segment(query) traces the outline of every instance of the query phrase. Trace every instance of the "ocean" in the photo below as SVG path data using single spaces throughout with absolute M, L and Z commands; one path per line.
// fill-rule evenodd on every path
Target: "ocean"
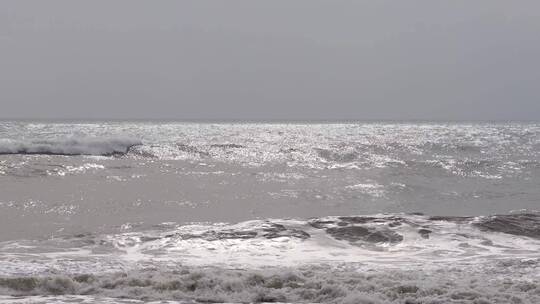
M 389 122 L 298 123 L 121 121 L 1 121 L 0 126 L 0 303 L 254 303 L 269 302 L 292 303 L 540 303 L 540 123 L 445 123 Z

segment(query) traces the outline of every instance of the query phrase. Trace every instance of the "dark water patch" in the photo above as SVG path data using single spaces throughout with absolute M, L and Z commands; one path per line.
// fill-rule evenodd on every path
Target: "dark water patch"
M 398 243 L 402 241 L 403 237 L 394 230 L 403 225 L 416 228 L 421 237 L 428 239 L 432 233 L 434 228 L 431 227 L 431 222 L 443 221 L 455 223 L 461 225 L 470 225 L 478 228 L 484 231 L 497 232 L 540 239 L 540 214 L 536 213 L 523 213 L 521 214 L 498 215 L 483 217 L 459 216 L 431 216 L 426 218 L 427 222 L 417 222 L 412 219 L 398 216 L 372 217 L 374 216 L 354 216 L 338 217 L 335 219 L 313 219 L 308 223 L 313 227 L 317 229 L 323 229 L 333 237 L 339 240 L 346 240 L 352 242 L 366 242 L 375 243 L 379 242 Z M 469 237 L 468 235 L 455 233 L 464 237 Z
M 204 151 L 203 151 L 194 146 L 186 144 L 181 143 L 177 143 L 176 146 L 180 151 L 185 152 L 191 154 L 198 155 L 201 157 L 209 157 L 210 155 L 208 152 Z
M 540 239 L 540 214 L 517 214 L 513 215 L 498 215 L 486 217 L 477 222 L 474 222 L 473 225 L 483 230 L 495 232 L 501 232 L 503 233 Z
M 418 232 L 423 238 L 428 239 L 429 239 L 429 237 L 432 232 L 431 230 L 423 228 L 422 228 L 418 230 Z
M 150 158 L 155 159 L 159 157 L 150 151 L 146 150 L 145 150 L 143 146 L 134 146 L 136 147 L 132 147 L 129 151 L 130 155 L 138 156 L 144 158 Z M 119 169 L 119 170 L 123 169 L 122 166 L 117 166 L 116 168 L 113 166 L 111 166 L 110 169 Z M 127 169 L 131 169 L 129 168 L 124 168 Z
M 300 229 L 291 228 L 277 223 L 269 223 L 263 227 L 257 227 L 252 229 L 236 230 L 211 230 L 198 234 L 180 233 L 168 235 L 165 237 L 177 237 L 183 239 L 203 239 L 209 241 L 232 239 L 247 239 L 260 238 L 271 239 L 281 237 L 288 237 L 302 239 L 306 239 L 310 238 L 310 234 Z
M 22 277 L 18 278 L 0 278 L 0 286 L 8 288 L 14 290 L 14 291 L 27 292 L 34 290 L 39 284 L 40 282 L 37 278 L 31 277 Z
M 391 228 L 400 226 L 402 223 L 407 222 L 404 218 L 398 217 L 383 217 L 383 218 L 364 216 L 348 216 L 346 217 L 339 217 L 334 220 L 322 220 L 316 219 L 309 222 L 311 226 L 317 229 L 323 229 L 334 238 L 338 240 L 345 240 L 354 243 L 360 242 L 375 243 L 390 243 L 394 244 L 403 241 L 403 236 L 395 232 Z
M 310 237 L 309 233 L 299 229 L 288 228 L 280 224 L 272 223 L 270 227 L 264 228 L 262 230 L 261 236 L 269 239 L 286 236 L 287 237 L 292 237 L 302 239 L 306 239 Z
M 326 229 L 326 232 L 336 239 L 341 240 L 345 240 L 351 242 L 356 242 L 360 241 L 372 243 L 398 243 L 402 241 L 403 237 L 395 232 L 388 229 L 379 229 L 369 228 L 358 226 L 349 226 L 347 227 L 334 227 Z
M 361 216 L 348 216 L 344 217 L 338 217 L 339 220 L 345 222 L 343 223 L 358 224 L 364 224 L 374 222 L 378 220 L 381 220 L 381 218 L 365 216 L 359 217 Z
M 513 235 L 530 237 L 533 238 L 540 239 L 540 214 L 536 213 L 519 213 L 521 214 L 497 215 L 481 217 L 459 216 L 433 216 L 429 217 L 429 221 L 445 221 L 460 224 L 470 224 L 482 230 L 492 232 L 499 232 Z
M 28 293 L 33 294 L 37 291 L 41 293 L 58 295 L 61 294 L 72 294 L 76 292 L 76 283 L 71 278 L 59 276 L 57 277 L 47 277 L 43 278 L 29 277 L 7 278 L 0 278 L 0 287 L 4 287 L 13 290 L 17 294 L 24 294 Z

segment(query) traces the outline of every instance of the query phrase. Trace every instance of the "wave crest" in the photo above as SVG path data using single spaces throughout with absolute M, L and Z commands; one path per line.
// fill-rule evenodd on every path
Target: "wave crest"
M 495 263 L 486 269 L 447 270 L 451 275 L 446 272 L 430 272 L 390 269 L 366 272 L 347 268 L 336 268 L 325 266 L 302 268 L 273 268 L 261 270 L 248 269 L 196 268 L 178 266 L 166 269 L 150 269 L 103 274 L 83 274 L 64 276 L 48 276 L 8 277 L 0 278 L 0 294 L 6 294 L 17 297 L 33 295 L 82 295 L 96 299 L 106 297 L 112 300 L 108 303 L 127 303 L 119 299 L 130 299 L 128 303 L 136 303 L 152 301 L 180 300 L 174 303 L 330 303 L 338 304 L 359 303 L 367 304 L 394 303 L 537 303 L 540 298 L 537 280 L 520 279 L 517 275 L 501 278 L 487 274 L 494 270 L 501 271 L 501 265 Z M 529 265 L 517 264 L 506 268 L 508 272 L 517 271 L 535 272 Z M 42 301 L 33 303 L 51 303 L 43 296 Z M 0 303 L 14 303 L 13 298 L 8 302 L 3 302 L 0 295 Z M 53 301 L 57 303 L 75 303 L 71 301 Z
M 0 154 L 31 154 L 54 155 L 98 155 L 102 156 L 119 155 L 127 154 L 131 147 L 143 144 L 140 140 L 129 138 L 68 138 L 66 139 L 54 139 L 38 140 L 22 141 L 7 139 L 0 139 Z

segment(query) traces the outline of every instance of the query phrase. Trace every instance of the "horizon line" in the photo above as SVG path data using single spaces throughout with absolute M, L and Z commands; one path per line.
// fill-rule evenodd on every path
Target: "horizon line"
M 102 122 L 109 121 L 126 122 L 130 121 L 139 122 L 175 122 L 198 123 L 267 123 L 356 123 L 369 122 L 373 123 L 380 122 L 406 122 L 429 123 L 540 123 L 540 120 L 524 119 L 422 119 L 400 118 L 307 118 L 216 118 L 145 118 L 141 117 L 125 118 L 105 117 L 101 118 L 89 117 L 78 117 L 74 118 L 58 117 L 0 117 L 0 121 L 33 121 L 56 122 Z

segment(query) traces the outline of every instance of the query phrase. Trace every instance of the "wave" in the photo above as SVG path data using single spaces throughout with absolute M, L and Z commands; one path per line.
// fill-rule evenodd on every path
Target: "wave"
M 499 277 L 489 272 L 500 273 L 502 268 L 510 272 L 533 272 L 539 262 L 495 263 L 482 271 L 472 266 L 467 269 L 448 268 L 443 271 L 433 272 L 417 270 L 393 269 L 370 271 L 324 266 L 311 267 L 252 269 L 230 269 L 218 267 L 199 267 L 173 266 L 166 268 L 152 268 L 104 274 L 81 274 L 0 278 L 0 293 L 16 297 L 33 296 L 37 295 L 50 297 L 41 297 L 37 303 L 64 303 L 59 295 L 72 295 L 94 299 L 96 303 L 104 303 L 99 298 L 108 298 L 107 303 L 124 303 L 128 299 L 143 301 L 176 300 L 180 303 L 320 303 L 362 304 L 435 303 L 536 303 L 540 300 L 540 287 L 538 279 L 521 279 L 518 274 Z M 64 298 L 66 303 L 74 298 Z
M 128 153 L 130 148 L 142 144 L 140 140 L 128 138 L 68 138 L 66 139 L 55 139 L 37 140 L 23 141 L 7 139 L 0 139 L 0 154 L 30 154 L 53 155 L 98 155 L 102 156 L 121 155 Z
M 306 220 L 257 220 L 231 224 L 225 223 L 181 225 L 165 223 L 148 230 L 108 235 L 83 234 L 39 241 L 14 241 L 0 244 L 0 295 L 19 297 L 45 296 L 36 303 L 67 303 L 77 297 L 85 301 L 123 303 L 121 299 L 132 299 L 142 301 L 176 300 L 180 303 L 250 303 L 254 302 L 315 303 L 540 303 L 540 283 L 537 270 L 540 265 L 540 213 L 520 213 L 479 217 L 429 216 L 418 214 L 398 214 L 363 216 L 331 216 Z
M 20 240 L 0 243 L 0 259 L 2 251 L 24 253 L 27 247 L 39 252 L 39 248 L 72 248 L 71 253 L 76 252 L 87 254 L 94 252 L 102 252 L 112 258 L 127 261 L 150 262 L 157 256 L 161 261 L 180 262 L 186 265 L 228 265 L 232 267 L 257 267 L 330 263 L 360 263 L 384 268 L 387 263 L 410 265 L 454 264 L 473 261 L 488 262 L 494 259 L 540 258 L 540 214 L 536 213 L 515 214 L 473 217 L 431 216 L 412 214 L 396 214 L 369 216 L 333 216 L 304 220 L 282 219 L 255 220 L 233 224 L 220 223 L 179 225 L 171 223 L 138 229 L 128 225 L 121 233 L 100 235 L 90 233 L 63 237 L 35 243 Z M 96 270 L 100 264 L 105 273 L 110 265 L 88 259 L 86 264 L 71 265 L 55 264 L 64 254 L 61 250 L 51 263 L 59 271 L 79 271 Z M 9 274 L 36 272 L 26 266 L 32 265 L 17 262 L 8 268 L 8 264 L 0 265 L 0 273 Z

